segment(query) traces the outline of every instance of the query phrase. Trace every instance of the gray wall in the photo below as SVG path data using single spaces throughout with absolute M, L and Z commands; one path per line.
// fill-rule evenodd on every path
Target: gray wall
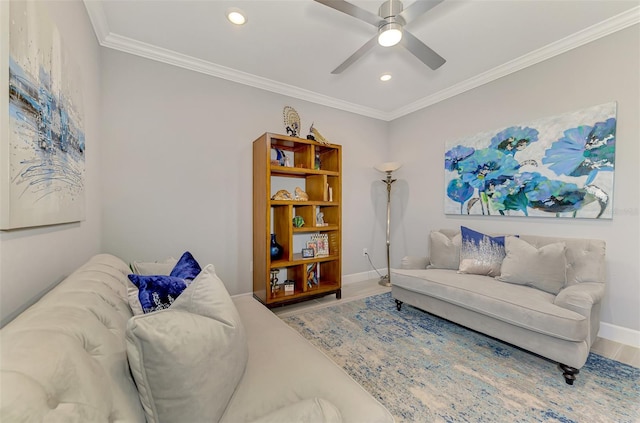
M 232 294 L 252 292 L 250 265 L 252 258 L 252 142 L 265 132 L 284 133 L 282 109 L 288 104 L 298 111 L 305 137 L 312 122 L 327 139 L 343 146 L 343 274 L 366 272 L 370 268 L 361 253 L 363 246 L 375 251 L 376 200 L 385 201 L 384 196 L 376 196 L 372 185 L 379 176 L 372 166 L 384 160 L 387 138 L 387 123 L 373 119 L 302 101 L 119 52 L 105 49 L 103 53 L 103 127 L 102 171 L 105 175 L 102 200 L 104 250 L 115 254 L 128 261 L 149 260 L 179 255 L 186 250 L 191 251 L 200 263 L 212 263 Z M 382 251 L 378 247 L 379 263 L 383 263 Z
M 3 324 L 94 254 L 100 251 L 101 241 L 100 159 L 101 137 L 99 126 L 100 120 L 100 49 L 82 2 L 78 1 L 44 2 L 51 18 L 56 24 L 61 35 L 63 46 L 72 62 L 76 63 L 80 68 L 84 110 L 84 126 L 86 138 L 86 220 L 79 223 L 4 232 L 0 232 L 0 313 Z
M 640 331 L 640 274 L 639 177 L 640 102 L 639 25 L 629 28 L 430 107 L 393 121 L 391 125 L 389 143 L 395 159 L 405 164 L 397 176 L 404 185 L 404 191 L 400 190 L 394 219 L 397 226 L 392 239 L 393 261 L 396 265 L 404 254 L 427 254 L 426 236 L 431 229 L 453 228 L 463 225 L 483 231 L 598 238 L 606 240 L 609 286 L 602 313 L 602 321 L 620 327 Z M 443 159 L 445 143 L 478 133 L 600 104 L 617 100 L 618 108 L 615 187 L 613 220 L 451 216 L 444 215 L 444 176 Z

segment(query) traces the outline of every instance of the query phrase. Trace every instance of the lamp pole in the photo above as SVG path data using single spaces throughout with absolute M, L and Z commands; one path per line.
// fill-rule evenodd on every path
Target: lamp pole
M 386 234 L 386 245 L 387 267 L 387 275 L 382 277 L 379 282 L 380 285 L 387 286 L 391 286 L 390 269 L 390 212 L 391 190 L 392 183 L 396 181 L 396 179 L 392 179 L 392 171 L 387 169 L 386 174 L 386 178 L 381 181 L 387 185 L 387 211 Z

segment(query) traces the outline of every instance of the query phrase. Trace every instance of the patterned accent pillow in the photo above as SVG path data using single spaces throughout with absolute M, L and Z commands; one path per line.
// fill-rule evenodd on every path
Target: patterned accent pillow
M 138 297 L 143 313 L 148 313 L 159 310 L 169 308 L 175 300 L 187 287 L 187 280 L 176 277 L 161 275 L 141 275 L 131 274 L 127 276 L 135 286 L 138 287 Z
M 185 251 L 171 272 L 170 276 L 182 278 L 191 280 L 195 279 L 202 270 L 198 263 L 189 251 Z
M 169 308 L 173 302 L 201 271 L 201 267 L 190 252 L 186 251 L 180 258 L 171 271 L 170 275 L 147 275 L 131 274 L 127 277 L 137 289 L 136 293 L 129 295 L 130 307 L 135 315 L 143 313 L 147 313 L 159 310 Z
M 494 237 L 475 231 L 461 225 L 462 242 L 460 256 L 460 262 L 458 272 L 463 273 L 484 275 L 496 277 L 500 275 L 502 261 L 506 255 L 505 250 L 505 236 Z

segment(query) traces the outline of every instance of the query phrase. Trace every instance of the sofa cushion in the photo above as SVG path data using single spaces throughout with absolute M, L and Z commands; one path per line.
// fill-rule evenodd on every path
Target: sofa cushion
M 504 242 L 504 236 L 499 236 L 493 237 L 473 230 L 461 225 L 461 231 L 462 241 L 460 253 L 459 271 L 463 273 L 494 276 L 500 275 L 500 266 L 505 255 Z
M 440 269 L 425 269 L 423 270 L 395 270 L 393 277 L 394 285 L 419 294 L 424 294 L 477 312 L 529 330 L 570 341 L 585 341 L 589 330 L 588 319 L 576 312 L 554 304 L 555 295 L 527 286 L 505 283 L 488 276 L 461 274 L 452 270 Z
M 460 233 L 456 233 L 451 236 L 449 236 L 441 231 L 432 231 L 429 236 L 429 257 L 430 263 L 427 268 L 436 268 L 451 269 L 455 270 L 459 268 L 461 243 L 462 238 Z
M 133 317 L 127 324 L 127 353 L 131 369 L 148 422 L 170 421 L 199 422 L 212 422 L 220 419 L 244 371 L 248 357 L 247 344 L 244 328 L 237 311 L 221 280 L 217 277 L 213 265 L 208 265 L 174 302 L 170 308 L 156 312 Z
M 531 286 L 553 294 L 558 294 L 566 284 L 566 260 L 565 256 L 566 246 L 564 242 L 557 242 L 537 248 L 525 241 L 513 236 L 506 236 L 505 241 L 505 249 L 506 255 L 501 266 L 501 274 L 496 278 L 500 281 Z
M 308 423 L 338 423 L 342 422 L 341 414 L 337 408 L 328 401 L 320 398 L 314 398 L 312 399 L 302 400 L 298 402 L 279 409 L 251 422 L 254 423 L 281 423 L 285 422 Z

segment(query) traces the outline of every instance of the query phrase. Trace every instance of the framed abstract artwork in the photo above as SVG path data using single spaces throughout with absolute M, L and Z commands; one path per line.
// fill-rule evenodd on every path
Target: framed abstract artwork
M 582 218 L 613 218 L 612 205 L 614 189 L 616 131 L 616 103 L 612 102 L 560 115 L 482 133 L 456 141 L 447 143 L 444 156 L 445 179 L 445 213 L 463 215 L 559 217 Z
M 84 219 L 85 209 L 85 141 L 80 73 L 66 52 L 64 42 L 55 24 L 48 16 L 46 2 L 28 1 L 1 1 L 0 7 L 0 229 L 4 230 L 80 221 Z

